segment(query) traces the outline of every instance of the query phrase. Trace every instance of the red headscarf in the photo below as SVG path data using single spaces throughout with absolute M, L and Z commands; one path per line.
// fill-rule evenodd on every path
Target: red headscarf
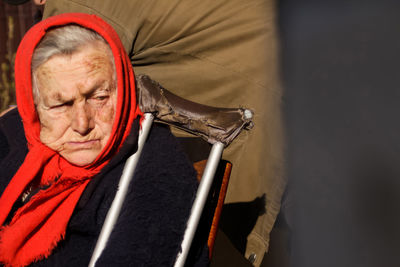
M 14 214 L 10 223 L 0 228 L 0 262 L 10 266 L 23 266 L 48 256 L 59 241 L 64 238 L 67 224 L 80 197 L 90 179 L 104 167 L 121 146 L 131 129 L 132 123 L 141 113 L 136 103 L 134 75 L 130 61 L 116 32 L 103 20 L 93 15 L 73 13 L 51 17 L 35 25 L 25 36 L 21 42 L 16 55 L 15 70 L 16 90 L 18 109 L 22 118 L 29 151 L 23 163 L 3 193 L 0 199 L 0 225 L 3 225 L 13 206 L 30 183 L 35 179 L 40 179 L 40 185 L 51 185 L 48 189 L 40 191 Z M 33 101 L 32 88 L 31 63 L 33 51 L 49 29 L 63 25 L 76 24 L 99 33 L 109 45 L 113 53 L 117 75 L 117 108 L 111 135 L 107 144 L 92 164 L 82 167 L 72 165 L 57 153 L 40 142 L 40 125 Z

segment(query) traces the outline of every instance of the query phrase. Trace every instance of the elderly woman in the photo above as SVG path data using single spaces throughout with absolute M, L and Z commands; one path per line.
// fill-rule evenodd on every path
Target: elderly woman
M 49 18 L 34 26 L 26 35 L 21 43 L 16 56 L 15 74 L 18 109 L 10 111 L 0 118 L 0 189 L 2 193 L 0 200 L 0 262 L 7 266 L 87 266 L 108 209 L 114 196 L 125 161 L 136 149 L 141 113 L 136 104 L 134 74 L 129 60 L 117 35 L 109 25 L 95 15 L 75 14 L 65 14 Z M 139 163 L 120 217 L 105 250 L 99 259 L 97 266 L 172 266 L 179 249 L 196 186 L 195 172 L 168 130 L 162 127 L 153 127 Z M 198 264 L 206 263 L 203 251 L 198 253 L 203 253 Z

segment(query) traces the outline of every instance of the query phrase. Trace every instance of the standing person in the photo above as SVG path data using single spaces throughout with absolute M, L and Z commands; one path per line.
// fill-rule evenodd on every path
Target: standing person
M 104 2 L 64 0 L 60 1 L 49 1 L 45 16 L 72 11 L 98 14 L 115 26 L 126 48 L 131 51 L 130 56 L 136 69 L 149 73 L 168 86 L 173 86 L 175 92 L 192 100 L 213 105 L 232 106 L 245 103 L 256 111 L 256 128 L 247 136 L 241 135 L 242 142 L 232 145 L 223 156 L 234 163 L 234 167 L 226 202 L 249 201 L 266 193 L 266 213 L 261 215 L 248 239 L 246 255 L 256 266 L 261 263 L 263 252 L 268 249 L 269 235 L 280 206 L 280 201 L 285 185 L 285 180 L 282 175 L 282 133 L 280 117 L 280 102 L 281 94 L 277 76 L 275 0 L 253 1 L 243 3 L 234 0 L 229 3 L 185 3 L 185 1 L 163 2 L 152 1 L 145 4 L 132 1 Z M 2 0 L 12 4 L 21 4 L 29 0 Z M 34 0 L 35 5 L 43 6 L 47 0 Z M 165 65 L 169 67 L 170 71 L 159 67 Z
M 247 246 L 244 254 L 255 266 L 259 266 L 265 253 L 268 249 L 269 235 L 279 211 L 281 199 L 286 183 L 283 174 L 283 135 L 280 108 L 282 94 L 278 78 L 278 70 L 276 12 L 276 0 L 227 0 L 223 1 L 207 0 L 149 0 L 145 1 L 133 0 L 102 0 L 47 0 L 44 12 L 44 18 L 66 12 L 81 12 L 98 15 L 110 23 L 117 31 L 127 51 L 137 74 L 147 74 L 177 94 L 192 101 L 214 106 L 230 107 L 243 106 L 252 108 L 255 113 L 255 128 L 250 132 L 244 132 L 238 138 L 224 153 L 223 157 L 233 163 L 233 170 L 225 203 L 247 202 L 266 195 L 265 211 L 259 210 L 260 215 L 247 238 Z M 240 213 L 237 218 L 243 219 Z M 236 216 L 231 223 L 235 224 Z

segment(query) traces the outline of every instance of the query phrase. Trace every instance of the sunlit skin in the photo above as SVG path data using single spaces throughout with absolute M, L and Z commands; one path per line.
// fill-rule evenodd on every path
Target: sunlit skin
M 44 5 L 46 2 L 46 0 L 33 0 L 33 1 L 35 4 L 41 6 L 39 5 Z
M 98 41 L 93 45 L 88 45 L 70 56 L 53 56 L 36 70 L 39 95 L 36 100 L 36 107 L 41 125 L 40 136 L 41 142 L 57 152 L 68 161 L 74 165 L 83 166 L 93 162 L 107 143 L 110 136 L 115 116 L 117 93 L 114 82 L 114 68 L 105 44 Z

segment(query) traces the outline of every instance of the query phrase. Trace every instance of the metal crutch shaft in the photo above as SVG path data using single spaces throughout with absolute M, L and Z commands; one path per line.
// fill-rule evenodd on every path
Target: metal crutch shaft
M 141 153 L 151 127 L 154 117 L 151 113 L 144 113 L 144 119 L 141 125 L 141 129 L 139 133 L 138 145 L 138 149 L 136 153 L 129 157 L 125 165 L 121 178 L 119 182 L 117 191 L 113 201 L 109 210 L 107 214 L 100 234 L 90 261 L 89 267 L 94 267 L 97 260 L 100 256 L 105 247 L 120 213 L 122 205 L 124 201 L 131 181 Z
M 194 236 L 206 201 L 214 178 L 215 173 L 217 169 L 224 147 L 224 145 L 220 142 L 218 142 L 213 144 L 202 178 L 197 191 L 195 200 L 193 204 L 191 212 L 187 225 L 182 243 L 181 250 L 177 257 L 174 267 L 183 267 L 184 265 Z

